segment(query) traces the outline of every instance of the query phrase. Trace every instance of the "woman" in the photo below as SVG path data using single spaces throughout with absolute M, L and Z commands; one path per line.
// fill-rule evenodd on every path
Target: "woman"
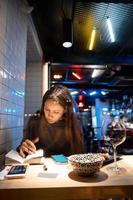
M 67 156 L 72 154 L 79 153 L 83 153 L 84 151 L 83 143 L 81 126 L 79 121 L 73 111 L 73 101 L 69 91 L 67 88 L 61 85 L 57 85 L 50 88 L 44 95 L 40 112 L 40 115 L 34 118 L 30 119 L 25 132 L 25 136 L 22 141 L 20 146 L 18 148 L 20 155 L 24 157 L 27 153 L 29 154 L 36 151 L 37 148 L 44 148 L 45 156 L 49 156 L 55 154 L 63 154 Z

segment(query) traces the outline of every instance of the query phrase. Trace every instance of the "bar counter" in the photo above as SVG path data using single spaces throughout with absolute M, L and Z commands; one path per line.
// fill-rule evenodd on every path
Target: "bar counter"
M 28 170 L 27 176 L 22 179 L 16 179 L 6 180 L 0 181 L 0 198 L 14 200 L 21 200 L 25 199 L 30 200 L 45 200 L 43 199 L 50 200 L 54 199 L 63 200 L 82 200 L 100 198 L 123 197 L 133 197 L 133 156 L 123 156 L 122 160 L 118 161 L 118 165 L 125 168 L 127 170 L 121 175 L 110 175 L 107 170 L 107 167 L 113 165 L 113 163 L 102 167 L 100 171 L 95 176 L 91 177 L 87 177 L 77 176 L 72 170 L 69 164 L 58 164 L 54 162 L 51 158 L 46 158 L 45 163 L 47 166 L 48 170 L 44 171 L 42 165 L 31 165 Z

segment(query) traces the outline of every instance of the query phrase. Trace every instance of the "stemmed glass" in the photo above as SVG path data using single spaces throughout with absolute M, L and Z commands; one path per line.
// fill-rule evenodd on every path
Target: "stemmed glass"
M 123 168 L 118 167 L 117 163 L 117 159 L 116 155 L 117 155 L 116 151 L 116 147 L 124 142 L 126 138 L 126 129 L 124 125 L 123 123 L 122 125 L 122 123 L 118 121 L 119 122 L 116 122 L 109 127 L 108 128 L 108 129 L 105 135 L 105 140 L 109 141 L 111 144 L 113 148 L 114 156 L 114 163 L 115 165 L 111 167 L 106 168 L 111 172 L 114 173 L 119 174 L 125 171 L 125 169 Z

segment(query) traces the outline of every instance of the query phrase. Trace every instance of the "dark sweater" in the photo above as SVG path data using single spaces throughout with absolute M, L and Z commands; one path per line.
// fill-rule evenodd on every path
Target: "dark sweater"
M 41 129 L 39 135 L 41 147 L 44 148 L 45 154 L 47 156 L 54 154 L 60 154 L 69 155 L 70 153 L 70 145 L 68 141 L 67 140 L 65 133 L 65 123 L 64 119 L 53 124 L 50 124 L 46 123 L 45 126 L 42 127 L 42 131 Z
M 39 137 L 39 141 L 36 145 L 35 143 L 37 149 L 39 148 L 43 148 L 45 153 L 45 156 L 49 156 L 55 154 L 63 154 L 67 156 L 71 154 L 70 149 L 70 145 L 68 141 L 67 140 L 65 133 L 65 121 L 63 120 L 61 120 L 53 124 L 50 124 L 45 121 L 45 125 L 43 125 L 43 122 L 40 122 L 40 118 L 38 117 L 31 117 L 28 122 L 27 127 L 25 130 L 25 132 L 24 137 L 22 141 L 23 141 L 26 139 L 34 140 L 37 137 Z M 42 123 L 41 127 L 40 124 L 40 123 Z

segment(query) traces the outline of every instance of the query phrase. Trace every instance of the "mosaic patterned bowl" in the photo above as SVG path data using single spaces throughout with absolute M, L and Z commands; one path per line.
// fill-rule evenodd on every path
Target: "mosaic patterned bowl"
M 85 176 L 89 176 L 93 175 L 97 172 L 99 171 L 103 164 L 104 159 L 100 154 L 94 153 L 89 153 L 87 154 L 78 154 L 72 155 L 68 157 L 68 161 L 72 167 L 75 172 L 79 175 Z

